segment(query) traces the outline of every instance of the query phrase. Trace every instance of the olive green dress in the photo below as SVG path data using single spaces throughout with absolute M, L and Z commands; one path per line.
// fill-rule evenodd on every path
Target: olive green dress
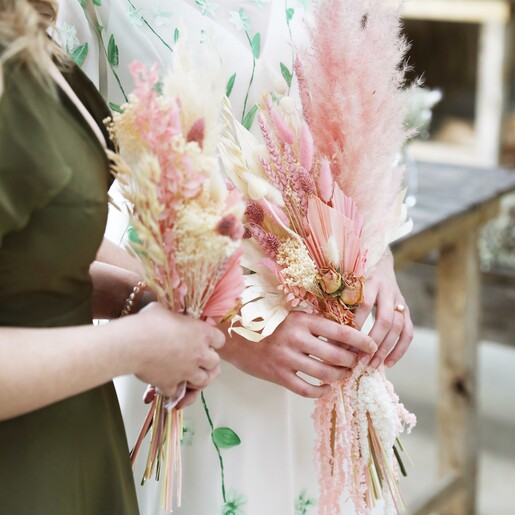
M 11 65 L 6 71 L 5 91 L 0 100 L 0 326 L 35 327 L 60 327 L 92 323 L 91 301 L 92 287 L 88 269 L 102 240 L 107 213 L 108 164 L 104 150 L 72 102 L 62 93 L 56 99 L 33 79 L 22 66 Z M 138 513 L 125 433 L 113 384 L 110 383 L 28 414 L 0 422 L 0 513 L 7 515 L 132 515 Z M 108 113 L 91 84 L 76 69 L 69 80 L 79 97 L 97 120 Z

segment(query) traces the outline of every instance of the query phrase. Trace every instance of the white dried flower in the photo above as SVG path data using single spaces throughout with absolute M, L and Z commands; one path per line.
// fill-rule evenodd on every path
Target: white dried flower
M 277 262 L 284 267 L 281 272 L 287 285 L 291 287 L 299 287 L 308 290 L 312 289 L 315 285 L 317 272 L 315 264 L 311 258 L 308 251 L 303 242 L 295 238 L 288 238 L 279 248 L 277 256 Z
M 326 252 L 326 256 L 329 261 L 333 266 L 338 267 L 340 264 L 340 258 L 336 241 L 334 235 L 331 235 L 327 242 Z
M 264 180 L 250 173 L 246 173 L 245 177 L 247 181 L 248 189 L 248 193 L 250 198 L 255 201 L 259 201 L 265 198 L 268 192 L 268 183 Z

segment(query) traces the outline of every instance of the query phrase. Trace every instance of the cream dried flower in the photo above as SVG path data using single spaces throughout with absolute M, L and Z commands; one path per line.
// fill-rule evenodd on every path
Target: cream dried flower
M 277 254 L 277 262 L 284 267 L 281 273 L 285 279 L 285 283 L 290 287 L 298 287 L 303 288 L 308 291 L 313 289 L 316 283 L 317 270 L 315 264 L 311 258 L 307 249 L 303 242 L 295 238 L 288 238 L 280 247 Z

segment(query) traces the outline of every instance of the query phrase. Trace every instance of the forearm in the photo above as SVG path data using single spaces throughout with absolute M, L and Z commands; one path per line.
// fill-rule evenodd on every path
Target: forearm
M 93 317 L 101 319 L 111 319 L 119 317 L 126 300 L 143 275 L 140 262 L 126 251 L 105 237 L 97 253 L 96 260 L 90 267 L 90 274 L 92 278 L 94 288 L 93 295 Z M 155 295 L 147 289 L 138 294 L 135 305 L 132 311 L 137 312 L 150 302 L 155 301 Z
M 126 250 L 112 242 L 111 240 L 104 238 L 97 254 L 96 260 L 108 264 L 114 265 L 127 270 L 131 271 L 141 277 L 143 272 L 140 262 L 134 257 L 129 254 Z
M 119 317 L 126 300 L 141 277 L 135 273 L 113 265 L 95 261 L 90 267 L 90 274 L 93 284 L 93 293 L 92 302 L 93 318 L 106 319 L 111 319 Z
M 135 357 L 135 345 L 122 335 L 120 321 L 101 326 L 86 326 L 46 329 L 0 328 L 0 362 L 2 366 L 0 374 L 0 420 L 15 417 L 85 391 L 105 383 L 117 376 L 133 372 Z

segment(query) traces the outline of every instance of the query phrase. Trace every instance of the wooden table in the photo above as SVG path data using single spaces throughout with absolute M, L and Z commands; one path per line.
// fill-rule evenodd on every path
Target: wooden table
M 392 245 L 397 268 L 422 258 L 432 251 L 439 251 L 436 306 L 437 328 L 439 334 L 438 399 L 437 405 L 440 479 L 423 498 L 416 501 L 408 510 L 411 515 L 427 514 L 437 509 L 441 513 L 456 515 L 473 515 L 475 511 L 478 444 L 477 417 L 477 347 L 480 316 L 479 303 L 480 274 L 477 247 L 478 232 L 481 226 L 498 213 L 502 196 L 515 191 L 515 173 L 499 169 L 472 168 L 438 164 L 418 163 L 419 188 L 416 205 L 409 213 L 415 224 L 412 233 Z

